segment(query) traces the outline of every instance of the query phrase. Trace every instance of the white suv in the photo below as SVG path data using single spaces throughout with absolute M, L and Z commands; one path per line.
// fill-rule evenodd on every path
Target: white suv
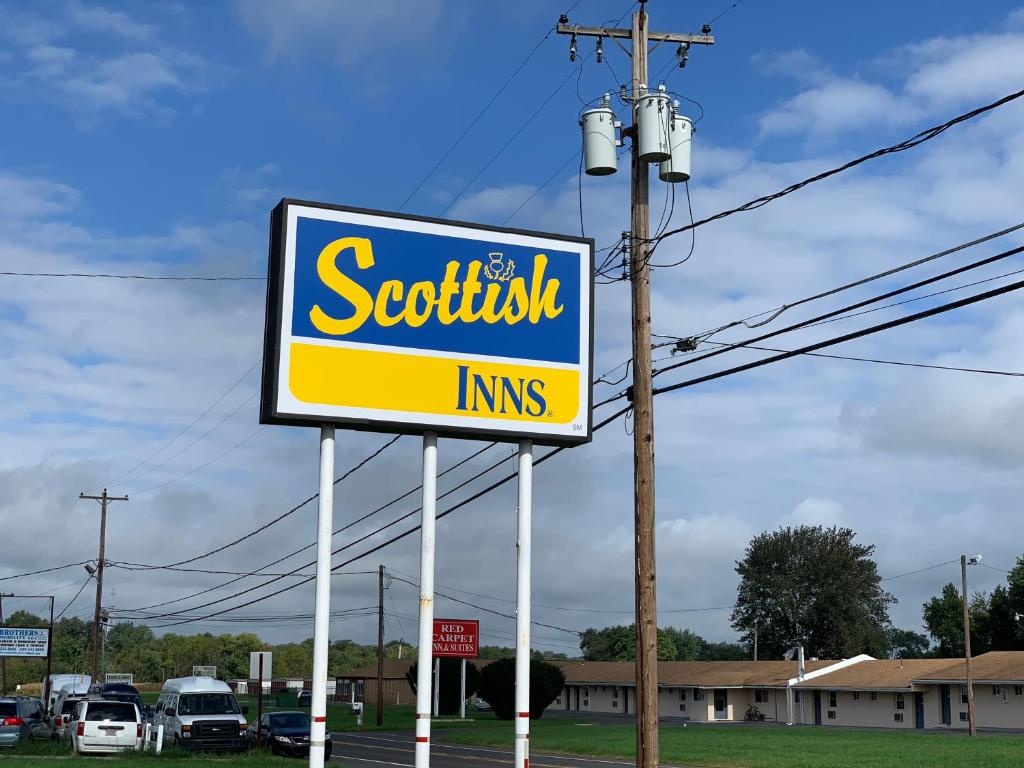
M 66 735 L 76 753 L 113 753 L 126 750 L 137 750 L 142 746 L 143 732 L 142 718 L 135 703 L 97 699 L 85 699 L 76 705 L 66 728 Z

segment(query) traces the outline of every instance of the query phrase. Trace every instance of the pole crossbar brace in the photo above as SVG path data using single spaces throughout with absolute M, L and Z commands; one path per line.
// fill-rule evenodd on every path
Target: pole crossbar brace
M 596 27 L 585 27 L 569 24 L 557 24 L 557 33 L 581 36 L 616 38 L 630 39 L 632 35 L 632 29 Z M 693 45 L 714 45 L 715 39 L 714 35 L 697 34 L 648 32 L 647 37 L 650 42 L 670 42 L 687 43 Z

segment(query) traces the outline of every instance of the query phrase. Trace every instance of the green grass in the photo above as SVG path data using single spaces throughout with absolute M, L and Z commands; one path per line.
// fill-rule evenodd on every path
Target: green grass
M 758 727 L 701 725 L 685 727 L 673 725 L 661 727 L 661 758 L 664 762 L 711 768 L 934 768 L 942 766 L 982 766 L 986 768 L 1020 768 L 1024 763 L 1024 735 L 983 734 L 973 740 L 963 734 L 894 732 L 827 728 L 764 726 Z M 557 720 L 531 722 L 531 750 L 600 757 L 630 759 L 635 757 L 635 727 L 630 725 L 582 724 Z M 513 742 L 512 723 L 443 734 L 443 740 L 455 743 L 511 748 Z
M 301 764 L 301 760 L 274 757 L 268 753 L 255 751 L 221 756 L 196 754 L 172 748 L 165 748 L 160 756 L 150 752 L 126 752 L 111 757 L 121 763 L 142 768 L 156 767 L 155 761 L 169 762 L 177 768 L 294 768 L 297 762 Z M 97 765 L 96 756 L 77 756 L 71 753 L 69 746 L 62 742 L 51 743 L 35 741 L 24 742 L 17 747 L 0 751 L 0 765 L 4 768 L 40 768 L 44 765 L 56 763 L 61 766 L 72 766 Z

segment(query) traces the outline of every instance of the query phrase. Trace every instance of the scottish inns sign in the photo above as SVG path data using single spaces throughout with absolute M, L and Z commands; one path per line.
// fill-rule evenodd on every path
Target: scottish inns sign
M 577 444 L 591 439 L 591 303 L 592 240 L 487 227 L 285 200 L 273 211 L 261 420 L 265 423 L 308 424 L 337 423 L 359 429 L 532 439 L 547 444 Z
M 475 620 L 465 620 L 435 619 L 433 627 L 433 657 L 477 658 L 479 654 L 479 622 Z

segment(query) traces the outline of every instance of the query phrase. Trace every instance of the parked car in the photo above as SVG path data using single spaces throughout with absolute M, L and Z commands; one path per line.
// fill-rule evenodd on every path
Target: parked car
M 310 707 L 312 704 L 312 693 L 308 690 L 303 690 L 298 693 L 297 704 L 301 707 Z
M 240 708 L 229 686 L 224 682 L 211 677 L 187 677 L 166 680 L 150 721 L 154 729 L 164 725 L 164 742 L 199 751 L 244 751 L 248 746 L 246 714 L 249 708 Z
M 308 757 L 310 745 L 311 719 L 308 713 L 295 711 L 265 713 L 260 721 L 249 727 L 248 734 L 250 744 L 255 747 L 258 743 L 276 755 L 299 757 Z M 332 742 L 328 733 L 325 745 L 325 759 L 330 759 L 332 751 Z
M 51 735 L 51 730 L 46 720 L 42 705 L 39 700 L 23 697 L 2 697 L 0 701 L 0 746 L 14 746 L 23 740 L 32 738 L 41 739 L 49 739 Z
M 145 715 L 145 707 L 138 689 L 129 684 L 121 683 L 105 683 L 101 684 L 95 684 L 89 687 L 89 694 L 93 696 L 98 696 L 107 700 L 122 701 L 133 703 L 138 707 L 139 711 Z
M 492 711 L 492 707 L 489 702 L 483 699 L 478 697 L 475 701 L 475 707 L 477 711 L 486 712 Z
M 48 714 L 53 714 L 53 708 L 65 685 L 77 685 L 83 687 L 80 692 L 84 694 L 91 681 L 91 676 L 78 674 L 54 674 L 49 677 L 50 686 L 48 699 L 45 703 L 45 709 Z M 45 677 L 42 683 L 42 691 L 46 691 L 47 681 Z
M 65 731 L 67 739 L 76 753 L 114 753 L 126 750 L 138 749 L 142 746 L 143 728 L 141 714 L 137 706 L 130 702 L 111 701 L 100 698 L 91 697 L 77 702 Z
M 71 719 L 77 704 L 88 696 L 63 692 L 54 705 L 52 714 L 49 720 L 53 740 L 61 740 L 65 738 L 67 725 Z

